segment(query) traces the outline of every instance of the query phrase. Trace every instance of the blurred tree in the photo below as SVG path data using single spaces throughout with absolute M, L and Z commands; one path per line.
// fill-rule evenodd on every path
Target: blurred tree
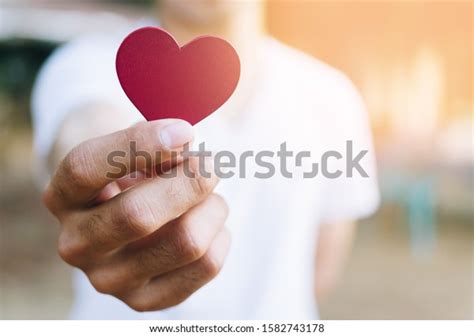
M 36 41 L 12 39 L 0 41 L 0 95 L 4 103 L 2 109 L 2 121 L 9 126 L 20 125 L 28 123 L 30 119 L 29 106 L 31 91 L 37 73 L 41 65 L 54 49 L 55 45 L 48 43 Z

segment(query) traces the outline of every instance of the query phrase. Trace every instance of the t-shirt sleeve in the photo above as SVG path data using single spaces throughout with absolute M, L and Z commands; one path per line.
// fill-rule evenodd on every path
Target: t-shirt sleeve
M 121 88 L 115 73 L 115 54 L 121 40 L 99 35 L 94 35 L 81 38 L 58 48 L 46 62 L 40 71 L 33 89 L 32 102 L 32 110 L 34 133 L 34 150 L 37 165 L 36 170 L 42 183 L 47 179 L 46 159 L 55 141 L 55 137 L 62 122 L 71 111 L 88 104 L 99 103 L 125 108 L 134 111 L 133 107 Z
M 374 150 L 367 111 L 362 98 L 351 81 L 341 73 L 337 73 L 334 79 L 328 82 L 325 100 L 326 114 L 321 129 L 323 133 L 324 149 L 339 152 L 342 156 L 340 160 L 333 157 L 328 159 L 327 171 L 331 173 L 340 171 L 343 173 L 338 177 L 324 177 L 322 192 L 322 198 L 321 221 L 327 223 L 348 220 L 353 220 L 369 216 L 379 207 L 379 193 L 376 172 L 376 164 Z M 357 162 L 363 171 L 356 170 Z M 362 155 L 361 160 L 357 160 L 358 155 Z

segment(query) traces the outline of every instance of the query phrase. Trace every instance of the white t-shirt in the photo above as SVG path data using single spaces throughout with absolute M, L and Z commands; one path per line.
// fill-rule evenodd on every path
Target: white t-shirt
M 221 273 L 182 304 L 159 312 L 137 313 L 113 297 L 97 293 L 83 274 L 77 270 L 74 277 L 75 301 L 70 317 L 81 319 L 310 319 L 318 317 L 314 293 L 315 247 L 320 223 L 364 217 L 376 210 L 379 200 L 374 165 L 373 151 L 366 111 L 359 95 L 350 81 L 338 71 L 271 38 L 266 38 L 263 47 L 262 60 L 253 92 L 238 115 L 230 116 L 218 111 L 197 125 L 198 143 L 205 141 L 208 151 L 230 150 L 238 157 L 243 151 L 252 150 L 256 153 L 260 150 L 278 151 L 280 144 L 286 142 L 288 150 L 296 151 L 311 150 L 311 158 L 303 159 L 303 167 L 297 167 L 289 160 L 287 170 L 293 172 L 293 178 L 282 177 L 277 164 L 275 177 L 260 180 L 252 175 L 256 172 L 266 172 L 264 168 L 256 166 L 254 157 L 246 161 L 246 178 L 239 178 L 238 168 L 235 176 L 229 179 L 222 179 L 216 190 L 226 199 L 230 209 L 230 214 L 226 223 L 232 234 L 232 246 Z M 128 109 L 133 120 L 143 119 L 121 90 L 115 71 L 115 54 L 121 38 L 109 36 L 91 36 L 74 41 L 59 49 L 48 61 L 40 73 L 33 96 L 33 112 L 35 131 L 35 149 L 41 170 L 46 155 L 50 149 L 59 126 L 69 111 L 84 104 L 102 102 Z M 315 178 L 303 178 L 303 171 L 310 171 L 312 162 L 321 162 L 322 152 L 336 149 L 345 157 L 346 140 L 352 140 L 355 154 L 360 150 L 369 150 L 360 162 L 369 177 L 363 178 L 355 170 L 354 177 L 325 178 L 320 172 Z M 345 159 L 337 160 L 332 157 L 330 171 L 340 168 L 345 172 Z M 271 162 L 278 163 L 276 156 Z

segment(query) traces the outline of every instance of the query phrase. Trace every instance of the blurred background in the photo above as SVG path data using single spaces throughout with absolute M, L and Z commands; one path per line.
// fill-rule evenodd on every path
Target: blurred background
M 469 1 L 369 1 L 267 0 L 266 25 L 271 35 L 344 71 L 360 89 L 370 112 L 377 153 L 383 203 L 379 212 L 359 225 L 357 239 L 344 276 L 332 296 L 321 304 L 321 316 L 326 319 L 473 319 L 473 266 L 473 189 L 474 185 L 473 134 L 473 3 Z M 65 319 L 72 300 L 69 268 L 56 255 L 57 227 L 40 203 L 40 193 L 34 183 L 31 153 L 31 125 L 29 103 L 31 88 L 39 67 L 57 46 L 77 36 L 92 31 L 114 30 L 146 16 L 150 1 L 82 1 L 0 0 L 0 319 Z

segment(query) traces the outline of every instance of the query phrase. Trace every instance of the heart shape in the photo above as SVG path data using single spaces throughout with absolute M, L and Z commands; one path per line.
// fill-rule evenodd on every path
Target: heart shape
M 171 35 L 162 29 L 154 27 L 145 27 L 137 30 L 128 35 L 121 44 L 118 50 L 116 60 L 116 69 L 121 86 L 130 100 L 148 121 L 166 118 L 177 118 L 185 120 L 194 125 L 212 113 L 225 103 L 232 94 L 236 87 L 240 76 L 240 63 L 238 55 L 230 43 L 220 38 L 211 36 L 202 36 L 195 39 L 181 47 Z

